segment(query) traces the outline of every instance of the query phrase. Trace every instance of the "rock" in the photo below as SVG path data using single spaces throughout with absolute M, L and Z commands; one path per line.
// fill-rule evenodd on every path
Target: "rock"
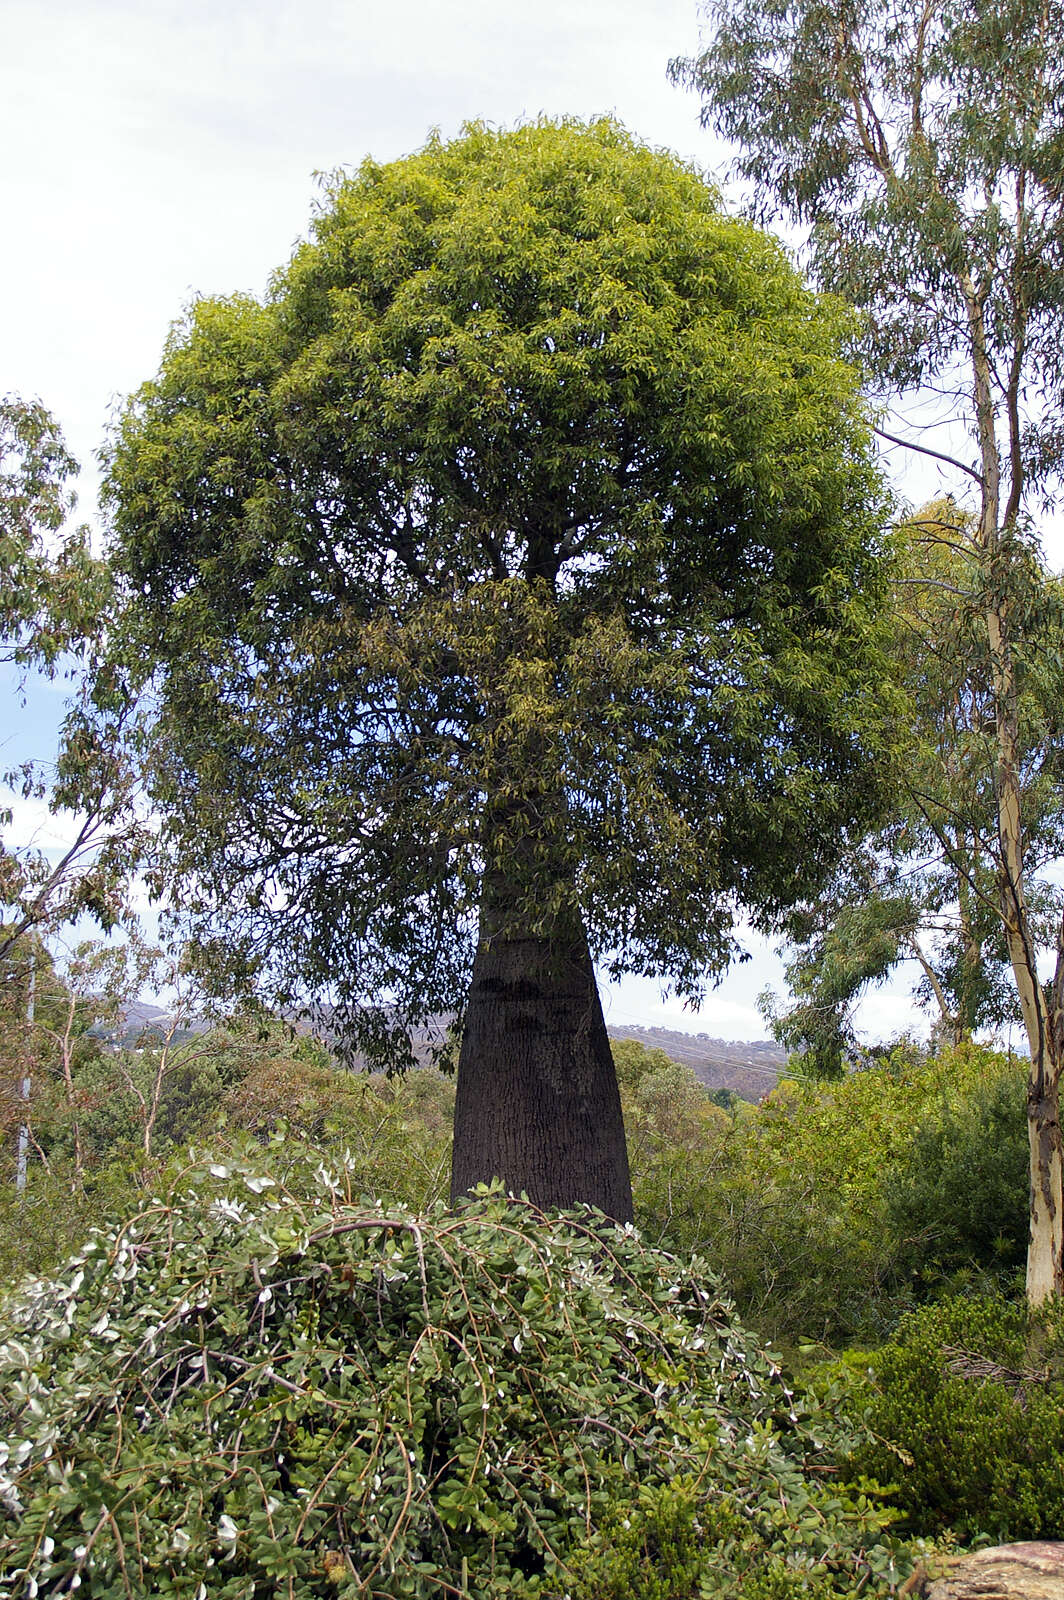
M 926 1589 L 927 1600 L 1064 1600 L 1064 1542 L 1034 1541 L 986 1548 L 951 1561 L 945 1574 L 934 1579 Z

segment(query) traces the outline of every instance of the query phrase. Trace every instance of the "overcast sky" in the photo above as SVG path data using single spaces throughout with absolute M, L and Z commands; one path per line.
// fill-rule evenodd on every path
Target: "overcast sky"
M 7 0 L 0 53 L 1 213 L 7 224 L 0 260 L 0 391 L 40 397 L 55 414 L 83 464 L 80 514 L 94 517 L 94 463 L 113 406 L 157 368 L 168 325 L 196 293 L 260 292 L 305 231 L 317 189 L 314 173 L 358 163 L 367 153 L 384 160 L 418 149 L 433 126 L 453 135 L 470 118 L 508 125 L 541 114 L 615 114 L 637 135 L 719 174 L 724 155 L 699 125 L 697 100 L 667 83 L 668 60 L 695 51 L 700 34 L 696 0 L 449 0 L 301 0 L 180 0 Z M 732 972 L 696 1017 L 661 999 L 656 985 L 628 982 L 606 996 L 611 1021 L 652 1021 L 737 1038 L 765 1035 L 753 999 L 781 970 L 764 945 L 754 941 L 755 960 Z M 28 709 L 0 726 L 4 758 L 46 747 L 59 696 L 35 690 Z M 864 1017 L 875 1036 L 895 1033 L 911 1014 L 897 989 L 870 997 Z
M 194 293 L 259 292 L 305 230 L 317 189 L 314 174 L 372 156 L 385 160 L 419 148 L 433 126 L 453 135 L 470 118 L 508 124 L 537 115 L 616 113 L 637 135 L 710 166 L 715 147 L 699 127 L 697 100 L 666 82 L 667 61 L 697 46 L 696 0 L 537 0 L 533 3 L 330 0 L 214 0 L 109 0 L 6 0 L 0 72 L 6 248 L 0 254 L 0 343 L 5 388 L 39 394 L 60 416 L 78 456 L 86 460 L 98 446 L 110 406 L 155 370 L 168 325 Z

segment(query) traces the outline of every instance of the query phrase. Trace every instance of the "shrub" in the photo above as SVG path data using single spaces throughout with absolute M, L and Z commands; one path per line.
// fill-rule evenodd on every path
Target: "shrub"
M 282 1055 L 266 1053 L 225 1101 L 226 1126 L 252 1133 L 263 1142 L 279 1130 L 296 1144 L 295 1166 L 298 1170 L 301 1144 L 312 1144 L 326 1158 L 341 1156 L 353 1177 L 355 1192 L 397 1201 L 421 1210 L 449 1192 L 454 1093 L 454 1080 L 431 1068 L 415 1069 L 400 1077 L 347 1071 L 327 1062 L 294 1061 Z
M 794 1574 L 822 1570 L 842 1593 L 883 1592 L 893 1557 L 880 1540 L 886 1520 L 871 1504 L 848 1506 L 816 1486 L 832 1437 L 824 1418 L 796 1407 L 776 1365 L 759 1350 L 700 1263 L 686 1267 L 588 1210 L 557 1218 L 486 1192 L 457 1213 L 370 1209 L 348 1205 L 349 1174 L 320 1167 L 289 1192 L 258 1150 L 243 1161 L 197 1169 L 127 1222 L 92 1240 L 59 1281 L 32 1284 L 9 1309 L 0 1360 L 1 1591 L 16 1600 L 79 1588 L 89 1598 L 140 1592 L 195 1600 L 338 1595 L 495 1597 L 564 1592 L 567 1568 L 631 1483 L 661 1487 L 687 1476 L 704 1504 L 735 1517 Z
M 795 1544 L 801 1545 L 803 1537 L 781 1538 L 780 1520 L 766 1516 L 764 1507 L 753 1512 L 724 1497 L 710 1498 L 690 1480 L 642 1489 L 635 1500 L 620 1503 L 604 1521 L 592 1544 L 574 1555 L 566 1583 L 567 1600 L 688 1600 L 712 1596 L 714 1600 L 827 1600 L 849 1590 L 854 1578 L 830 1562 L 796 1559 Z M 865 1552 L 873 1593 L 898 1573 L 891 1554 L 882 1549 Z M 860 1493 L 846 1503 L 860 1517 L 869 1503 Z M 802 1513 L 792 1503 L 787 1509 L 794 1525 L 800 1524 Z M 841 1508 L 844 1501 L 836 1496 L 834 1505 Z M 829 1499 L 821 1492 L 821 1506 Z
M 856 1392 L 864 1401 L 871 1436 L 851 1453 L 850 1468 L 897 1485 L 897 1501 L 912 1528 L 929 1535 L 952 1526 L 963 1539 L 981 1532 L 1001 1541 L 1064 1537 L 1064 1327 L 1059 1308 L 1032 1319 L 1024 1307 L 986 1296 L 953 1299 L 924 1307 L 903 1318 L 892 1341 L 866 1358 Z
M 932 1257 L 923 1258 L 924 1275 L 914 1277 L 911 1238 L 927 1224 L 927 1210 L 941 1190 L 931 1175 L 915 1178 L 923 1147 L 914 1142 L 914 1128 L 944 1126 L 945 1106 L 976 1139 L 980 1116 L 965 1109 L 972 1095 L 992 1093 L 1015 1070 L 993 1051 L 962 1045 L 928 1059 L 905 1047 L 831 1085 L 784 1080 L 758 1109 L 685 1151 L 685 1161 L 673 1164 L 667 1195 L 663 1175 L 649 1174 L 651 1205 L 636 1215 L 670 1250 L 697 1250 L 715 1265 L 744 1317 L 785 1347 L 812 1340 L 833 1344 L 887 1335 L 901 1312 L 942 1282 L 942 1272 L 979 1255 L 985 1235 L 970 1236 L 960 1202 L 951 1199 L 952 1252 L 945 1267 L 936 1268 Z M 913 1208 L 892 1210 L 890 1195 L 904 1192 L 905 1176 L 893 1190 L 896 1173 L 908 1174 L 924 1208 L 918 1229 Z M 986 1222 L 1003 1214 L 996 1196 L 971 1199 L 972 1216 Z M 1025 1202 L 1026 1178 L 1021 1175 L 1016 1191 L 1020 1206 Z M 1003 1153 L 998 1171 L 1004 1186 L 1007 1161 Z M 972 1173 L 985 1170 L 973 1160 Z
M 697 1253 L 705 1236 L 708 1203 L 706 1189 L 721 1160 L 732 1120 L 712 1099 L 689 1067 L 675 1062 L 661 1049 L 649 1049 L 637 1040 L 619 1040 L 611 1044 L 621 1094 L 637 1225 L 647 1241 L 684 1254 Z
M 78 1064 L 69 1098 L 63 1085 L 44 1081 L 33 1097 L 33 1150 L 24 1193 L 16 1192 L 13 1177 L 0 1184 L 0 1282 L 9 1282 L 28 1272 L 46 1272 L 82 1243 L 91 1229 L 129 1211 L 172 1165 L 186 1165 L 182 1152 L 187 1140 L 207 1141 L 222 1151 L 229 1137 L 251 1134 L 263 1144 L 283 1129 L 291 1146 L 293 1175 L 306 1167 L 306 1144 L 313 1144 L 323 1156 L 344 1151 L 359 1171 L 354 1192 L 379 1194 L 420 1208 L 443 1195 L 448 1187 L 454 1084 L 435 1070 L 416 1070 L 396 1080 L 339 1069 L 314 1038 L 293 1036 L 282 1024 L 265 1029 L 236 1026 L 184 1040 L 161 1057 L 157 1046 L 122 1052 L 103 1051 Z M 144 1152 L 144 1124 L 152 1116 L 150 1155 Z M 82 1160 L 75 1161 L 75 1124 Z
M 46 1271 L 81 1244 L 100 1216 L 84 1193 L 73 1189 L 65 1172 L 56 1173 L 33 1167 L 26 1190 L 21 1192 L 11 1183 L 0 1186 L 0 1282 L 7 1286 L 26 1274 Z M 124 1196 L 126 1206 L 137 1203 L 128 1190 Z
M 1011 1066 L 984 1081 L 975 1083 L 966 1095 L 947 1097 L 925 1114 L 886 1180 L 885 1193 L 888 1221 L 898 1239 L 898 1270 L 931 1283 L 974 1271 L 1011 1277 L 1025 1262 L 1029 1228 L 1026 1087 L 1024 1073 Z

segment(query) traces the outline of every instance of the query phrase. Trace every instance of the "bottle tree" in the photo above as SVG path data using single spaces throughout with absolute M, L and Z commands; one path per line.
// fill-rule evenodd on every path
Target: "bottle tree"
M 1059 489 L 1064 442 L 1058 419 L 1064 391 L 1064 277 L 1064 138 L 1062 134 L 1064 9 L 1058 0 L 959 0 L 938 7 L 927 0 L 849 0 L 839 7 L 812 0 L 716 0 L 706 10 L 713 32 L 705 53 L 672 69 L 703 95 L 704 118 L 739 147 L 739 165 L 764 207 L 780 207 L 809 230 L 812 260 L 820 284 L 845 296 L 865 313 L 863 349 L 887 396 L 923 402 L 882 433 L 935 458 L 976 515 L 983 625 L 991 667 L 995 753 L 997 906 L 1030 1051 L 1028 1114 L 1031 1161 L 1031 1234 L 1026 1290 L 1033 1304 L 1064 1290 L 1064 1177 L 1059 1098 L 1064 1049 L 1064 931 L 1059 935 L 1057 973 L 1048 988 L 1041 981 L 1027 867 L 1020 722 L 1025 685 L 1018 651 L 1026 606 L 1026 545 L 1033 519 Z M 952 449 L 942 423 L 951 423 L 968 437 Z
M 262 298 L 200 299 L 173 330 L 159 374 L 131 399 L 110 448 L 108 491 L 119 597 L 111 668 L 144 685 L 142 736 L 161 826 L 158 870 L 215 985 L 293 1003 L 327 999 L 358 1046 L 383 1056 L 408 1027 L 440 1012 L 461 1013 L 453 1190 L 496 1176 L 548 1207 L 589 1200 L 619 1220 L 632 1213 L 622 1118 L 593 967 L 662 975 L 690 996 L 734 954 L 736 908 L 751 905 L 765 924 L 827 873 L 839 844 L 876 803 L 867 763 L 883 728 L 879 626 L 883 508 L 854 371 L 839 355 L 846 315 L 808 291 L 772 239 L 723 213 L 700 174 L 638 143 L 613 122 L 563 122 L 496 131 L 480 125 L 387 166 L 371 162 L 329 184 L 311 232 Z

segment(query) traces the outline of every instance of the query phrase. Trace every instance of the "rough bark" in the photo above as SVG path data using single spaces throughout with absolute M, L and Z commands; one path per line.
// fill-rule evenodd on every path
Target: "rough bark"
M 523 1194 L 545 1210 L 588 1202 L 619 1223 L 632 1220 L 632 1198 L 619 1091 L 585 933 L 577 912 L 560 912 L 547 931 L 529 928 L 508 914 L 505 891 L 497 884 L 487 888 L 459 1058 L 451 1198 L 465 1194 L 477 1184 L 499 1177 L 511 1193 Z

